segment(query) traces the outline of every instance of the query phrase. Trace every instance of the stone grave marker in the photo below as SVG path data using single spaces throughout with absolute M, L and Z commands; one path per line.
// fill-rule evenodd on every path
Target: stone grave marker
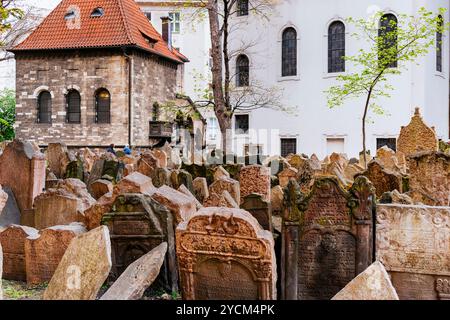
M 266 201 L 260 194 L 252 193 L 252 194 L 245 196 L 242 205 L 241 203 L 241 208 L 247 211 L 252 214 L 252 216 L 256 218 L 259 223 L 265 230 L 272 231 L 272 218 L 271 207 L 270 202 Z
M 261 195 L 263 200 L 270 202 L 270 191 L 271 187 L 270 178 L 270 171 L 268 167 L 264 167 L 260 165 L 252 165 L 250 166 L 246 166 L 241 169 L 239 178 L 240 190 L 240 197 L 241 195 L 240 203 L 242 204 L 244 200 L 244 197 L 254 193 Z
M 0 210 L 0 227 L 7 227 L 12 224 L 19 225 L 21 220 L 21 214 L 16 201 L 13 191 L 8 187 L 4 187 L 3 190 L 7 196 L 7 200 L 2 210 Z
M 372 160 L 368 165 L 368 169 L 361 174 L 365 176 L 373 183 L 376 190 L 377 197 L 381 197 L 383 193 L 392 191 L 397 190 L 401 193 L 406 192 L 407 187 L 406 187 L 403 176 L 399 172 L 395 172 L 387 170 L 376 160 Z

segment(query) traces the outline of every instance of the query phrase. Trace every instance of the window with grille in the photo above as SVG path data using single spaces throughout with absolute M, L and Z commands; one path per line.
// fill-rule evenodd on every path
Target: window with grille
M 50 92 L 46 91 L 44 91 L 39 94 L 38 99 L 38 111 L 37 122 L 40 123 L 51 123 L 51 105 L 52 101 Z
M 66 119 L 67 123 L 81 123 L 81 98 L 79 92 L 75 90 L 70 90 L 67 95 L 66 97 L 67 101 L 67 117 Z
M 247 0 L 238 0 L 237 3 L 237 15 L 240 16 L 247 16 L 249 13 L 249 1 Z
M 247 134 L 249 129 L 249 115 L 235 115 L 235 133 L 238 134 Z
M 282 37 L 282 77 L 289 76 L 297 76 L 297 33 L 295 29 L 290 27 L 284 30 Z
M 295 138 L 282 138 L 281 141 L 281 156 L 284 157 L 288 156 L 290 154 L 296 154 L 297 152 L 297 139 Z
M 218 128 L 218 123 L 216 118 L 212 117 L 210 119 L 209 117 L 207 124 L 207 128 L 208 138 L 211 140 L 213 140 L 217 138 Z
M 398 65 L 397 57 L 398 53 L 398 36 L 397 29 L 398 21 L 395 15 L 391 14 L 384 14 L 380 20 L 379 37 L 380 37 L 379 46 L 379 51 L 378 55 L 380 64 L 386 64 L 390 68 L 396 68 Z
M 386 146 L 391 149 L 391 150 L 396 151 L 396 138 L 377 138 L 376 142 L 377 146 L 377 150 L 385 146 Z
M 180 33 L 181 28 L 180 13 L 181 12 L 172 12 L 168 14 L 171 19 L 170 25 L 171 31 L 171 33 L 175 34 L 176 33 Z
M 330 25 L 328 33 L 328 73 L 345 72 L 345 25 L 340 21 L 335 21 Z
M 239 55 L 236 61 L 236 83 L 237 87 L 240 87 L 249 86 L 249 60 L 247 56 L 245 55 Z
M 443 18 L 440 14 L 438 18 L 439 18 L 438 30 L 436 33 L 436 70 L 441 73 L 443 69 L 442 65 L 443 59 L 443 50 L 442 52 L 443 46 L 443 36 L 442 32 L 443 22 Z
M 109 91 L 105 89 L 99 89 L 96 94 L 95 98 L 96 106 L 96 123 L 110 123 L 110 111 L 111 97 Z
M 150 12 L 145 12 L 145 15 L 150 22 L 152 19 L 152 13 Z

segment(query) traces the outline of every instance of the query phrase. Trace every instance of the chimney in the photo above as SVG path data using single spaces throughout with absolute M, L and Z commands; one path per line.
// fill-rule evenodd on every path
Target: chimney
M 162 17 L 161 16 L 162 24 L 162 37 L 164 41 L 168 44 L 170 50 L 172 50 L 172 35 L 171 30 L 170 23 L 172 20 L 170 17 L 166 16 Z

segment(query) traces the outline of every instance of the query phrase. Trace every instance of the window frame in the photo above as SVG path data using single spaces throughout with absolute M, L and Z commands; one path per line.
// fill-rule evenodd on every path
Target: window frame
M 181 32 L 181 13 L 178 11 L 174 11 L 168 13 L 169 18 L 171 19 L 169 28 L 172 34 L 180 34 Z M 177 27 L 178 25 L 178 29 Z
M 38 94 L 37 99 L 37 113 L 36 122 L 40 124 L 52 124 L 52 97 L 51 93 L 47 90 L 43 90 Z M 42 112 L 41 110 L 42 106 L 42 98 L 43 94 L 48 94 L 49 98 L 48 100 L 49 104 L 47 107 L 47 113 L 46 111 L 47 117 L 47 121 L 42 121 L 42 116 L 41 118 Z
M 240 54 L 236 59 L 236 87 L 242 88 L 243 87 L 248 87 L 250 84 L 250 60 L 246 54 Z M 241 73 L 246 73 L 246 77 L 245 79 Z M 242 64 L 241 62 L 244 62 L 245 60 L 246 64 Z M 244 68 L 244 70 L 241 69 Z
M 379 22 L 378 37 L 382 37 L 383 28 L 385 28 L 386 32 L 390 32 L 394 30 L 390 30 L 390 26 L 392 20 L 386 18 L 388 17 L 393 18 L 395 21 L 395 27 L 397 31 L 399 27 L 397 16 L 393 13 L 384 13 Z M 398 68 L 398 59 L 397 60 L 390 62 L 392 63 L 386 67 L 390 68 Z M 380 57 L 382 53 L 383 48 L 378 48 L 378 63 L 380 63 Z M 397 35 L 394 41 L 395 41 L 395 45 L 398 51 L 398 37 Z M 390 44 L 384 44 L 384 46 L 382 46 L 388 48 L 389 50 L 391 46 L 395 46 L 394 45 L 393 43 Z M 388 21 L 386 26 L 383 26 L 383 22 L 386 22 L 384 21 Z
M 344 59 L 346 52 L 346 27 L 344 22 L 340 20 L 334 20 L 329 24 L 327 34 L 327 73 L 329 74 L 346 73 L 346 64 Z M 334 57 L 334 52 L 341 52 L 340 59 L 343 61 L 333 63 L 336 58 L 338 57 Z M 342 27 L 341 32 L 333 33 L 333 27 L 337 25 Z M 341 47 L 335 44 L 341 42 Z M 339 35 L 342 38 L 338 38 Z
M 81 124 L 81 95 L 79 91 L 75 89 L 69 89 L 66 95 L 66 123 L 69 124 Z M 70 98 L 71 94 L 75 94 L 76 93 L 77 94 L 79 98 L 79 102 L 78 107 L 79 112 L 75 112 L 70 110 Z M 70 115 L 73 114 L 79 114 L 79 121 L 71 121 L 70 118 L 71 118 Z
M 235 114 L 234 117 L 234 131 L 236 135 L 247 135 L 249 134 L 250 126 L 250 115 L 248 114 Z M 237 127 L 238 123 L 237 118 L 240 117 L 246 117 L 247 119 L 247 129 L 245 130 L 242 129 Z
M 282 32 L 281 41 L 281 77 L 284 78 L 290 77 L 294 77 L 298 76 L 298 34 L 296 29 L 291 26 L 287 26 L 289 27 L 284 28 Z M 290 38 L 286 36 L 292 30 L 294 37 Z M 289 48 L 289 44 L 293 44 L 293 48 Z M 292 49 L 292 52 L 291 52 L 287 49 Z M 287 65 L 288 61 L 291 64 Z M 291 73 L 287 71 L 293 71 Z
M 111 105 L 112 99 L 110 91 L 107 89 L 102 87 L 102 88 L 97 89 L 94 96 L 95 106 L 95 123 L 98 124 L 111 124 Z M 99 111 L 99 94 L 102 92 L 107 92 L 109 97 L 108 98 L 108 111 Z M 107 121 L 99 121 L 99 113 L 107 113 Z
M 377 138 L 376 136 L 375 142 L 376 150 L 377 150 L 384 146 L 388 146 L 389 148 L 395 152 L 397 151 L 397 144 L 398 142 L 396 137 L 382 136 L 378 136 Z M 383 144 L 383 145 L 379 147 L 379 140 L 394 140 L 395 142 L 395 147 L 393 150 L 389 145 L 389 143 Z
M 441 73 L 443 73 L 444 56 L 443 47 L 444 35 L 442 32 L 436 31 L 436 72 Z M 439 25 L 441 28 L 444 24 L 444 19 L 442 15 L 438 15 L 439 23 Z
M 280 155 L 283 157 L 285 157 L 290 154 L 295 154 L 297 153 L 297 145 L 298 141 L 296 137 L 281 137 L 280 140 Z M 288 154 L 283 155 L 283 141 L 288 141 L 286 140 L 293 141 L 294 141 L 294 147 L 295 151 L 292 153 L 292 152 L 286 153 Z

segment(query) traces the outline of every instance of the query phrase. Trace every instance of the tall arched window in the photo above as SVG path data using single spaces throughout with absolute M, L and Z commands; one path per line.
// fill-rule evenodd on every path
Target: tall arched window
M 78 91 L 73 89 L 70 89 L 66 97 L 67 101 L 67 114 L 66 121 L 69 123 L 81 123 L 81 97 Z
M 328 35 L 328 73 L 345 72 L 345 26 L 343 22 L 339 21 L 335 21 L 329 26 Z
M 245 55 L 240 55 L 237 57 L 236 64 L 236 83 L 237 87 L 240 87 L 249 86 L 249 60 L 247 56 Z
M 282 36 L 282 77 L 289 76 L 297 76 L 297 33 L 295 29 L 291 27 L 284 29 Z
M 111 97 L 109 91 L 103 88 L 98 90 L 97 91 L 95 96 L 96 112 L 96 123 L 110 123 L 110 111 Z
M 443 45 L 442 40 L 443 42 L 443 37 L 442 30 L 444 21 L 442 16 L 440 14 L 438 17 L 439 21 L 438 22 L 438 29 L 436 33 L 436 69 L 438 72 L 442 72 L 443 68 L 442 64 L 443 60 L 443 53 L 442 48 L 443 50 Z
M 46 91 L 43 91 L 39 94 L 37 102 L 38 106 L 37 122 L 40 123 L 51 123 L 51 107 L 52 101 L 50 92 Z
M 390 68 L 396 68 L 398 65 L 397 57 L 398 43 L 398 36 L 397 31 L 398 25 L 398 21 L 395 15 L 391 14 L 386 14 L 381 17 L 380 22 L 379 35 L 380 39 L 379 48 L 379 61 L 381 64 L 385 64 Z

